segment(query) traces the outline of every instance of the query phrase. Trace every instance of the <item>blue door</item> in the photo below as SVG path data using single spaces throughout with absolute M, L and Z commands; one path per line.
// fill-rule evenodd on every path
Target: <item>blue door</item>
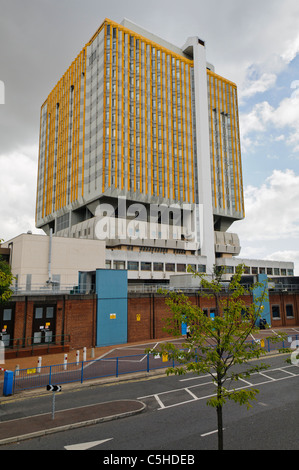
M 96 269 L 96 276 L 97 310 L 96 341 L 96 346 L 104 346 L 122 344 L 127 343 L 127 270 L 122 270 Z

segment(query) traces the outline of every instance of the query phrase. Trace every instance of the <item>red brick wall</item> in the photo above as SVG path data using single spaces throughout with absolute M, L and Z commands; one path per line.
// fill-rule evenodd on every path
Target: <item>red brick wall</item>
M 24 312 L 25 302 L 16 302 L 15 305 L 15 312 L 14 331 L 14 338 L 16 339 L 23 338 L 24 322 Z
M 63 334 L 70 337 L 70 347 L 74 348 L 91 347 L 95 345 L 96 306 L 96 298 L 93 296 L 62 296 L 40 297 L 39 296 L 26 298 L 22 297 L 14 297 L 15 305 L 14 336 L 15 341 L 24 338 L 24 325 L 26 316 L 25 336 L 27 345 L 31 344 L 30 340 L 33 334 L 33 327 L 34 305 L 49 304 L 56 303 L 56 319 L 55 334 L 58 342 L 61 342 Z
M 152 300 L 151 296 L 139 296 L 135 297 L 128 297 L 128 342 L 141 341 L 153 338 L 152 305 Z
M 166 324 L 165 319 L 170 316 L 170 309 L 165 303 L 165 297 L 157 294 L 137 294 L 135 295 L 129 295 L 128 302 L 128 342 L 133 342 L 149 340 L 153 339 L 166 338 L 170 336 L 165 330 Z M 192 303 L 196 303 L 196 299 L 194 295 L 190 300 Z
M 70 296 L 65 302 L 65 318 L 64 329 L 65 333 L 70 335 L 71 347 L 76 348 L 91 347 L 95 346 L 96 316 L 96 298 L 92 296 L 85 296 L 88 298 L 72 299 Z M 57 317 L 58 322 L 62 325 L 62 315 L 59 315 L 61 305 L 59 305 L 57 309 L 58 314 Z
M 155 294 L 149 294 L 139 295 L 130 295 L 128 299 L 128 342 L 140 341 L 154 339 L 164 338 L 168 336 L 163 329 L 165 326 L 163 319 L 170 315 L 170 311 L 165 302 L 165 297 Z M 270 312 L 272 312 L 272 305 L 279 305 L 280 309 L 280 319 L 271 319 L 272 327 L 278 327 L 287 326 L 285 327 L 299 326 L 299 294 L 275 294 L 269 293 Z M 208 313 L 216 307 L 214 298 L 201 297 L 195 294 L 188 296 L 191 303 L 199 306 L 203 309 L 207 309 Z M 293 304 L 294 318 L 286 318 L 286 304 Z M 244 305 L 250 305 L 252 301 L 252 297 L 248 295 L 243 297 Z
M 38 297 L 28 297 L 26 301 L 25 297 L 14 297 L 15 307 L 14 338 L 24 338 L 25 308 L 27 304 L 26 323 L 26 338 L 32 338 L 32 326 L 34 310 L 34 305 L 43 302 L 56 303 L 56 334 L 59 340 L 61 334 L 70 335 L 70 348 L 95 347 L 96 321 L 96 297 L 91 295 L 84 296 L 74 295 L 75 296 L 50 296 L 46 298 Z M 164 319 L 171 314 L 165 302 L 165 297 L 157 294 L 130 294 L 128 298 L 128 342 L 145 341 L 164 338 L 168 336 L 164 330 L 165 324 Z M 292 327 L 299 326 L 299 294 L 289 294 L 283 293 L 277 294 L 269 293 L 270 310 L 272 313 L 272 305 L 280 305 L 280 318 L 271 320 L 272 327 Z M 201 297 L 193 293 L 189 298 L 191 303 L 198 305 L 202 308 L 207 308 L 210 314 L 210 309 L 215 308 L 215 300 Z M 294 318 L 286 318 L 286 304 L 293 305 Z M 251 304 L 251 296 L 244 296 L 245 304 Z
M 299 303 L 299 294 L 274 293 L 270 293 L 269 298 L 272 327 L 294 327 L 299 325 L 299 313 L 298 309 Z M 273 318 L 272 313 L 272 306 L 278 305 L 280 310 L 280 318 Z M 293 309 L 294 317 L 287 317 L 286 312 L 286 305 L 293 305 Z

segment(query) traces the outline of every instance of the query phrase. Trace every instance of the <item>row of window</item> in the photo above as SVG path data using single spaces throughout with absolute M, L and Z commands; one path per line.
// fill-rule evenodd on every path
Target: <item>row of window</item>
M 125 261 L 116 261 L 106 260 L 106 269 L 116 269 L 120 270 L 122 269 L 126 269 L 130 271 L 143 271 L 166 272 L 180 272 L 184 273 L 187 272 L 187 267 L 190 266 L 193 270 L 201 273 L 206 272 L 206 266 L 202 265 L 177 263 L 177 264 L 173 263 L 153 262 Z
M 294 273 L 293 269 L 277 268 L 278 267 L 273 268 L 269 267 L 245 267 L 244 270 L 244 274 L 253 274 L 251 275 L 263 274 L 279 276 L 292 276 L 295 274 Z M 225 266 L 225 272 L 228 274 L 234 274 L 235 270 L 235 266 Z
M 188 264 L 178 263 L 169 263 L 129 261 L 114 261 L 106 260 L 106 269 L 125 269 L 135 271 L 145 271 L 178 272 L 187 272 Z M 260 274 L 288 276 L 293 276 L 293 269 L 276 268 L 250 267 L 246 267 L 244 274 Z M 197 270 L 197 272 L 206 272 L 206 267 L 207 266 L 203 265 L 189 264 L 193 270 Z M 226 266 L 226 273 L 230 274 L 234 274 L 235 268 L 232 266 Z
M 114 154 L 111 150 L 111 146 L 115 145 L 114 139 L 122 137 L 119 130 L 120 118 L 116 127 L 117 113 L 122 105 L 120 92 L 124 93 L 124 83 L 119 82 L 118 77 L 126 76 L 128 88 L 127 103 L 130 112 L 128 126 L 125 130 L 128 139 L 126 143 L 128 155 L 128 161 L 142 158 L 144 162 L 144 151 L 140 147 L 142 143 L 142 137 L 140 115 L 144 106 L 151 111 L 151 118 L 147 117 L 151 123 L 150 135 L 145 134 L 152 146 L 152 168 L 156 166 L 159 158 L 159 166 L 163 165 L 162 148 L 164 144 L 158 140 L 166 140 L 166 109 L 168 109 L 168 118 L 172 124 L 172 144 L 176 147 L 176 151 L 182 155 L 181 145 L 188 145 L 189 159 L 192 153 L 191 133 L 186 134 L 184 123 L 186 118 L 184 110 L 184 106 L 190 107 L 192 85 L 193 73 L 181 60 L 170 57 L 171 61 L 161 64 L 162 51 L 145 46 L 144 53 L 141 54 L 141 41 L 133 36 L 128 37 L 128 49 L 126 41 L 123 42 L 124 49 L 120 48 L 117 52 L 118 30 L 108 25 L 106 29 L 106 83 L 105 88 L 107 109 L 105 115 L 105 152 L 109 157 L 109 161 L 113 160 Z M 136 177 L 135 166 L 133 172 L 131 167 L 127 180 L 128 190 L 143 191 L 148 183 L 145 174 L 145 185 Z M 172 181 L 175 200 L 181 195 L 189 200 L 190 196 L 186 177 L 181 181 Z M 164 194 L 168 180 L 156 175 L 157 181 L 153 180 L 150 190 L 153 194 Z M 103 170 L 104 186 L 112 186 L 116 183 L 118 175 L 110 174 L 110 167 L 108 173 Z M 192 125 L 191 111 L 188 110 L 189 121 Z M 164 90 L 163 79 L 167 88 L 167 94 Z M 183 173 L 191 172 L 191 167 Z M 178 172 L 174 171 L 174 180 Z M 170 80 L 164 79 L 166 74 Z M 178 162 L 174 161 L 174 169 Z M 148 59 L 145 63 L 143 56 Z M 143 93 L 144 86 L 147 92 Z M 140 173 L 145 171 L 142 167 Z M 117 61 L 117 53 L 120 53 Z M 140 65 L 143 71 L 142 77 Z M 165 71 L 165 65 L 169 71 Z M 184 141 L 188 138 L 188 144 Z M 190 159 L 187 165 L 191 165 Z M 167 152 L 166 146 L 163 151 Z M 177 186 L 182 184 L 183 188 Z M 180 164 L 185 166 L 185 162 Z
M 280 306 L 278 305 L 272 305 L 272 316 L 273 320 L 282 318 L 281 317 L 280 314 Z M 287 304 L 285 308 L 287 318 L 294 318 L 293 304 Z

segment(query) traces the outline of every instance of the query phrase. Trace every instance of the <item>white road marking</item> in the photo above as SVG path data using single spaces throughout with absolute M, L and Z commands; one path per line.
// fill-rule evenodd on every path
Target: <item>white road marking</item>
M 193 380 L 197 380 L 202 378 L 211 377 L 209 374 L 205 374 L 207 375 L 193 377 L 184 379 L 181 379 L 178 381 L 183 382 Z
M 199 389 L 205 385 L 216 384 L 212 381 L 194 385 L 184 388 L 180 388 L 169 390 L 155 394 L 139 397 L 137 399 L 155 398 L 160 407 L 156 411 L 167 409 L 172 407 L 181 406 L 181 405 L 210 398 L 217 394 L 213 393 L 205 396 L 198 397 L 189 389 L 195 388 Z M 287 373 L 285 377 L 280 377 L 276 379 L 269 376 L 264 373 L 258 372 L 251 375 L 256 376 L 264 377 L 268 380 L 259 382 L 255 384 L 252 383 L 243 379 L 238 379 L 245 383 L 244 387 L 239 387 L 234 390 L 241 390 L 241 389 L 276 382 L 281 380 L 288 379 L 299 376 L 299 366 L 298 369 L 298 374 L 285 370 L 292 366 L 285 366 L 287 367 L 270 369 L 267 372 L 279 371 Z M 184 401 L 169 405 L 164 405 L 163 401 L 163 395 L 178 392 L 182 392 L 180 391 L 185 391 L 191 395 L 192 399 Z M 199 379 L 203 377 L 203 376 L 199 377 L 194 377 L 194 378 L 179 380 L 181 381 Z
M 297 375 L 289 371 L 282 369 L 277 369 L 279 370 L 286 373 L 292 375 L 290 376 L 295 376 Z
M 253 386 L 253 384 L 252 383 L 241 378 L 239 378 L 239 380 L 245 383 L 249 386 Z
M 160 409 L 165 408 L 165 406 L 161 400 L 160 399 L 158 395 L 159 394 L 154 394 L 156 395 L 153 395 L 156 400 L 160 406 Z
M 192 392 L 187 388 L 183 389 L 190 394 L 194 399 L 195 399 L 199 398 Z
M 97 441 L 82 443 L 80 443 L 72 445 L 65 446 L 63 447 L 67 450 L 86 450 L 96 446 L 113 439 L 114 438 L 108 438 L 110 439 L 106 439 Z
M 258 374 L 270 380 L 271 381 L 275 381 L 278 379 L 275 379 L 262 372 L 261 372 Z
M 208 436 L 213 434 L 218 433 L 218 430 L 215 430 L 210 432 L 202 434 L 201 433 L 201 437 L 203 437 Z M 222 429 L 225 430 L 225 428 Z

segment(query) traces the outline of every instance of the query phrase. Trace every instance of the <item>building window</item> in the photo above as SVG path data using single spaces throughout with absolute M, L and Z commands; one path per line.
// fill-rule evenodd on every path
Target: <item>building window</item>
M 281 269 L 281 274 L 282 276 L 286 276 L 286 269 Z
M 252 272 L 253 275 L 257 275 L 258 273 L 258 268 L 257 267 L 253 267 L 251 268 Z
M 280 271 L 279 268 L 274 268 L 274 275 L 278 275 L 279 276 L 280 275 Z
M 36 308 L 35 311 L 35 318 L 38 319 L 42 318 L 43 314 L 43 308 Z
M 138 271 L 139 269 L 139 262 L 135 261 L 128 261 L 127 268 L 129 270 L 134 270 Z
M 259 269 L 259 273 L 261 274 L 265 274 L 266 272 L 265 268 L 264 267 L 260 267 Z
M 189 267 L 194 271 L 196 271 L 196 264 L 189 264 L 188 267 Z
M 234 272 L 234 267 L 232 266 L 225 266 L 225 268 L 224 272 L 228 274 L 233 274 Z
M 12 317 L 12 309 L 4 309 L 3 312 L 3 320 L 6 321 L 11 321 Z
M 125 268 L 125 261 L 114 261 L 114 269 L 119 270 L 124 270 Z
M 280 317 L 280 309 L 279 305 L 272 305 L 272 318 L 275 319 L 279 319 Z
M 166 271 L 171 272 L 175 272 L 175 264 L 173 263 L 166 263 L 165 267 Z
M 155 271 L 163 272 L 163 263 L 156 263 L 158 262 L 154 263 L 153 268 L 154 272 Z
M 267 268 L 267 275 L 272 275 L 273 273 L 273 269 L 271 268 Z
M 46 307 L 46 318 L 54 318 L 54 307 Z
M 149 262 L 141 262 L 141 270 L 144 271 L 151 271 L 151 263 Z
M 57 232 L 61 230 L 65 229 L 69 227 L 69 213 L 67 213 L 62 216 L 57 218 L 56 223 L 56 230 Z
M 206 266 L 204 265 L 198 265 L 198 273 L 205 273 L 206 271 Z
M 105 268 L 107 269 L 111 269 L 111 260 L 106 260 L 105 264 Z
M 286 317 L 288 318 L 292 318 L 294 317 L 293 310 L 293 306 L 292 304 L 288 304 L 287 306 L 286 304 Z
M 93 51 L 89 58 L 89 65 L 93 65 L 92 64 L 96 58 L 96 52 L 98 51 L 94 50 L 96 51 Z
M 186 272 L 186 265 L 184 264 L 177 264 L 177 272 Z

